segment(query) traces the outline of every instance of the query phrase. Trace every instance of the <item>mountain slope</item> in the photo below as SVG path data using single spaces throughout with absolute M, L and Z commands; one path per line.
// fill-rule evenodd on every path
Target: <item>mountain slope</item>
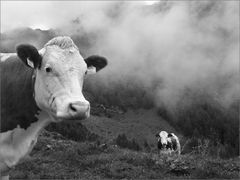
M 10 172 L 10 177 L 14 179 L 104 179 L 108 178 L 115 179 L 120 179 L 124 178 L 129 179 L 164 179 L 162 178 L 173 179 L 177 178 L 184 179 L 190 179 L 221 178 L 226 179 L 233 178 L 239 178 L 240 164 L 239 158 L 225 160 L 219 159 L 215 159 L 199 154 L 186 154 L 179 157 L 172 155 L 173 156 L 159 155 L 155 153 L 138 152 L 120 148 L 114 145 L 108 145 L 104 146 L 91 142 L 81 142 L 81 143 L 69 140 L 56 133 L 50 133 L 45 131 L 40 137 L 38 142 L 31 154 L 32 156 L 27 162 L 17 165 L 15 169 Z
M 125 134 L 128 138 L 137 140 L 138 143 L 143 144 L 145 141 L 152 146 L 156 146 L 156 139 L 155 134 L 160 131 L 164 130 L 168 132 L 173 132 L 179 135 L 172 126 L 170 126 L 168 122 L 162 118 L 157 115 L 157 110 L 153 109 L 149 110 L 141 109 L 136 110 L 129 110 L 125 113 L 119 113 L 115 112 L 110 114 L 111 117 L 91 115 L 89 119 L 83 121 L 82 124 L 88 128 L 89 130 L 103 138 L 107 141 L 110 141 L 116 138 L 120 134 Z

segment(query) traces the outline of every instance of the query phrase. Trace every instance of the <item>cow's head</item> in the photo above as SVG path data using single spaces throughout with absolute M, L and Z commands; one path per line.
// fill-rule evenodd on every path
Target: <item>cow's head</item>
M 39 52 L 33 45 L 19 45 L 17 48 L 17 53 L 19 57 L 24 63 L 35 71 L 35 82 L 34 89 L 35 93 L 34 97 L 39 108 L 45 111 L 51 116 L 54 121 L 77 119 L 83 119 L 89 117 L 90 111 L 90 103 L 83 97 L 82 91 L 84 76 L 89 73 L 94 73 L 105 67 L 107 65 L 107 61 L 104 57 L 96 56 L 91 56 L 85 59 L 80 54 L 78 49 L 70 37 L 57 37 L 50 40 Z
M 158 137 L 158 142 L 160 142 L 163 147 L 163 148 L 167 148 L 166 147 L 168 143 L 168 133 L 165 131 L 161 131 L 160 133 L 156 134 L 156 137 Z

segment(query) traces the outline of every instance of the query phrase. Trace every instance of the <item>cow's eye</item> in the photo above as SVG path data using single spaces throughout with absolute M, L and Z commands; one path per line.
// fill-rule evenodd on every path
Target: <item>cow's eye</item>
M 85 76 L 87 73 L 87 71 L 85 71 Z
M 51 67 L 47 67 L 46 69 L 45 67 L 45 70 L 47 73 L 52 72 L 52 68 Z

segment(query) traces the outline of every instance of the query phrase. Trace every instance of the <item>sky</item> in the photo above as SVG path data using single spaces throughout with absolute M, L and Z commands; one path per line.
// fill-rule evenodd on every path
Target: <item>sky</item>
M 186 88 L 197 92 L 207 92 L 224 104 L 229 105 L 234 101 L 239 100 L 239 1 L 162 1 L 156 2 L 134 1 L 118 2 L 120 1 L 87 1 L 83 2 L 75 1 L 1 1 L 1 31 L 5 32 L 12 29 L 26 26 L 34 28 L 47 29 L 61 29 L 63 34 L 71 36 L 80 36 L 90 35 L 93 41 L 92 45 L 89 49 L 91 52 L 106 56 L 109 60 L 109 66 L 101 73 L 99 81 L 105 89 L 119 82 L 127 82 L 136 83 L 140 86 L 151 90 L 156 104 L 159 105 L 164 104 L 168 106 L 175 106 L 186 92 Z M 80 23 L 71 23 L 79 17 Z M 149 9 L 150 5 L 154 5 L 154 7 Z
M 87 9 L 92 9 L 106 6 L 113 3 L 110 1 L 53 1 L 1 1 L 1 32 L 4 32 L 13 29 L 21 27 L 25 27 L 27 26 L 33 28 L 37 28 L 45 30 L 59 26 L 65 21 L 70 21 L 72 17 L 76 16 Z M 138 1 L 137 4 L 147 5 L 151 5 L 159 1 Z

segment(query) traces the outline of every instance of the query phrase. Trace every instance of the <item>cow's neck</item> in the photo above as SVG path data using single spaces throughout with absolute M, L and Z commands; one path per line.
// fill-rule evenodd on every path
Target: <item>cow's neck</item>
M 29 68 L 25 65 L 21 61 L 18 57 L 14 56 L 9 58 L 3 62 L 1 62 L 1 82 L 3 82 L 1 88 L 1 128 L 1 132 L 6 132 L 15 128 L 19 125 L 23 128 L 28 128 L 33 122 L 38 121 L 33 114 L 36 114 L 39 108 L 37 106 L 35 101 L 33 97 L 34 90 L 33 89 L 34 79 L 32 79 L 34 73 L 33 69 Z
M 36 143 L 40 132 L 46 126 L 51 122 L 47 114 L 41 113 L 38 117 L 38 121 L 33 123 L 26 129 L 25 129 L 18 127 L 10 131 L 4 132 L 6 133 L 1 133 L 0 138 L 0 142 L 1 146 L 0 151 L 0 162 L 4 163 L 10 168 L 14 166 L 25 157 L 29 154 Z

